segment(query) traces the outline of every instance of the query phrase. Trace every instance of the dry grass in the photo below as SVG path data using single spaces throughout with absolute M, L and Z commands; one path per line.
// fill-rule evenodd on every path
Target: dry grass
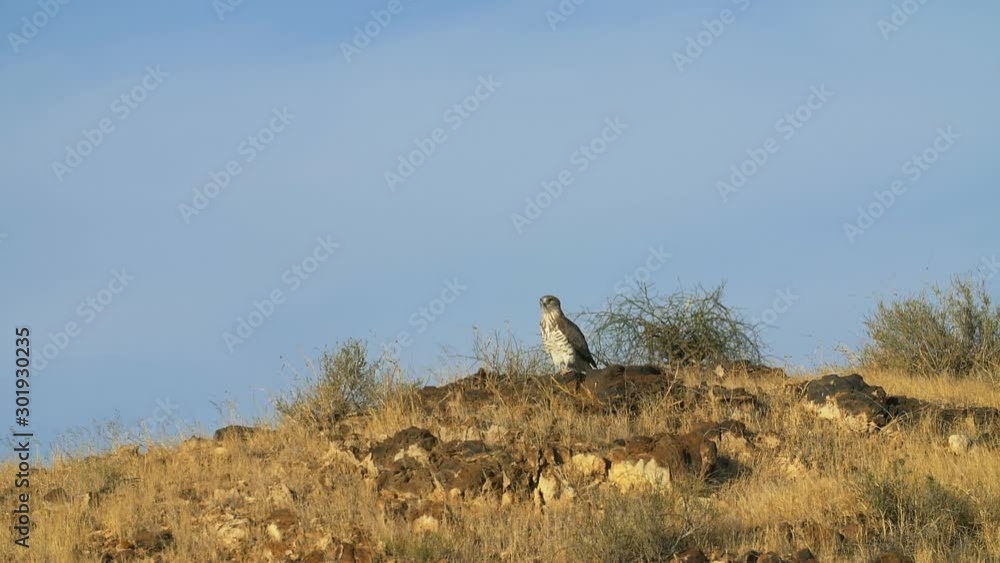
M 888 370 L 867 369 L 862 372 L 867 383 L 884 387 L 893 394 L 908 396 L 934 402 L 957 406 L 969 406 L 976 405 L 1000 408 L 1000 386 L 984 379 L 957 378 L 947 375 L 937 375 L 915 378 L 906 373 Z
M 458 415 L 476 418 L 513 430 L 526 442 L 603 443 L 634 434 L 689 430 L 701 422 L 740 418 L 754 433 L 779 437 L 773 449 L 759 447 L 740 460 L 744 467 L 737 477 L 718 483 L 693 482 L 665 492 L 645 491 L 625 495 L 600 487 L 583 491 L 570 505 L 538 511 L 529 501 L 502 507 L 487 501 L 453 505 L 449 522 L 437 531 L 415 535 L 409 525 L 383 515 L 376 490 L 349 465 L 330 457 L 330 441 L 310 425 L 288 422 L 244 442 L 152 446 L 144 454 L 126 448 L 100 457 L 59 460 L 46 470 L 36 470 L 32 480 L 34 528 L 29 552 L 13 547 L 10 526 L 0 531 L 0 561 L 89 561 L 74 551 L 94 530 L 105 530 L 115 537 L 132 538 L 141 530 L 170 529 L 175 541 L 160 554 L 164 561 L 265 561 L 267 515 L 287 502 L 280 493 L 284 486 L 295 493 L 291 504 L 307 544 L 366 538 L 378 561 L 658 561 L 689 545 L 741 553 L 750 549 L 789 552 L 808 545 L 821 561 L 868 561 L 884 550 L 899 549 L 921 562 L 958 561 L 1000 561 L 1000 450 L 978 446 L 962 457 L 947 450 L 947 433 L 932 422 L 901 426 L 877 435 L 860 436 L 815 417 L 799 406 L 781 378 L 725 380 L 726 386 L 744 386 L 763 397 L 767 408 L 747 412 L 718 403 L 682 407 L 669 399 L 650 402 L 635 416 L 612 412 L 583 415 L 554 399 L 541 409 L 511 400 Z M 948 404 L 1000 406 L 1000 390 L 980 381 L 930 377 L 915 379 L 885 370 L 863 375 L 890 392 Z M 413 405 L 410 393 L 388 394 L 368 416 L 348 418 L 360 435 L 378 441 L 413 424 L 442 435 L 461 433 L 460 423 L 434 420 Z M 231 558 L 220 544 L 213 516 L 222 506 L 248 520 L 247 554 Z M 808 533 L 810 523 L 821 529 L 832 529 L 859 521 L 867 532 L 859 543 L 839 542 Z M 41 496 L 59 486 L 72 497 L 67 504 L 43 502 Z M 0 494 L 4 506 L 11 506 L 13 490 L 9 485 Z M 692 383 L 707 376 L 685 373 L 682 378 Z M 102 491 L 98 499 L 87 502 L 84 494 Z M 14 474 L 12 466 L 5 463 L 0 472 Z

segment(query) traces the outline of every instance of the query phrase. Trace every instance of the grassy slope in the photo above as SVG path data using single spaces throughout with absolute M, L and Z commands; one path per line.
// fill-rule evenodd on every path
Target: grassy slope
M 329 440 L 290 423 L 245 443 L 157 446 L 142 455 L 125 449 L 98 458 L 60 461 L 33 479 L 35 528 L 29 555 L 12 547 L 10 527 L 0 530 L 0 560 L 54 562 L 79 560 L 73 549 L 97 529 L 108 537 L 134 538 L 138 531 L 170 528 L 175 542 L 161 554 L 164 561 L 230 561 L 215 531 L 221 508 L 247 519 L 247 561 L 265 560 L 268 515 L 289 501 L 282 485 L 296 493 L 292 503 L 304 552 L 335 540 L 354 540 L 369 546 L 378 558 L 390 560 L 532 561 L 627 560 L 662 557 L 675 546 L 725 549 L 734 552 L 771 549 L 784 553 L 808 545 L 821 561 L 866 561 L 885 549 L 898 548 L 920 561 L 1000 561 L 1000 449 L 979 447 L 960 457 L 947 450 L 946 433 L 929 421 L 872 436 L 859 436 L 805 412 L 784 389 L 785 380 L 724 380 L 725 386 L 743 386 L 764 396 L 769 408 L 744 414 L 713 403 L 685 410 L 667 401 L 651 403 L 636 417 L 612 414 L 585 416 L 559 405 L 532 412 L 508 400 L 485 412 L 470 413 L 507 428 L 517 428 L 529 439 L 558 439 L 566 444 L 604 442 L 634 434 L 689 430 L 701 421 L 741 418 L 757 434 L 774 433 L 781 441 L 773 448 L 757 448 L 743 460 L 748 471 L 722 485 L 690 484 L 663 493 L 637 492 L 624 496 L 600 487 L 583 489 L 571 504 L 541 511 L 528 502 L 505 506 L 476 502 L 454 508 L 453 521 L 436 532 L 415 535 L 406 524 L 382 517 L 377 494 L 358 473 L 329 455 Z M 1000 389 L 987 383 L 946 379 L 912 379 L 896 373 L 865 373 L 866 381 L 900 394 L 941 403 L 1000 407 Z M 362 433 L 374 440 L 412 425 L 436 429 L 436 423 L 398 400 L 363 420 Z M 860 520 L 866 532 L 859 543 L 837 544 L 807 530 L 806 521 L 827 530 Z M 41 495 L 55 487 L 61 487 L 72 497 L 67 504 L 41 502 Z M 13 502 L 10 484 L 2 490 L 3 507 Z M 102 491 L 99 500 L 87 500 L 84 493 Z M 3 475 L 14 475 L 9 463 L 0 469 Z

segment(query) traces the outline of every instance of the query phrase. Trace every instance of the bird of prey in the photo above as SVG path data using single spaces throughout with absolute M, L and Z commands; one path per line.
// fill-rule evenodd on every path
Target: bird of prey
M 596 368 L 596 364 L 590 352 L 585 338 L 579 327 L 564 315 L 559 299 L 554 296 L 546 295 L 540 299 L 542 313 L 540 325 L 542 341 L 545 349 L 551 357 L 553 362 L 560 371 L 566 371 L 571 370 L 586 373 L 592 368 Z

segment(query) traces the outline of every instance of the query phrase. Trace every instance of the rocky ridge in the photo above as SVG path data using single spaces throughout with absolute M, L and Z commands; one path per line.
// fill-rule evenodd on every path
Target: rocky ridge
M 365 432 L 366 415 L 336 421 L 321 431 L 330 444 L 324 457 L 310 464 L 320 486 L 331 487 L 346 474 L 357 476 L 377 493 L 379 508 L 386 519 L 406 523 L 414 533 L 433 533 L 449 525 L 456 511 L 470 505 L 504 507 L 523 504 L 543 512 L 571 504 L 591 489 L 612 489 L 626 495 L 637 490 L 669 490 L 677 485 L 719 487 L 742 476 L 750 459 L 783 443 L 779 433 L 754 430 L 754 420 L 772 407 L 767 399 L 742 387 L 707 382 L 691 385 L 655 366 L 613 366 L 590 373 L 515 379 L 493 376 L 483 371 L 445 386 L 427 386 L 414 392 L 409 403 L 433 425 L 407 427 L 381 437 Z M 192 490 L 190 501 L 198 510 L 197 524 L 211 530 L 222 548 L 233 560 L 302 561 L 378 561 L 381 546 L 359 528 L 348 537 L 336 538 L 314 530 L 295 509 L 299 493 L 282 485 L 272 486 L 261 499 L 245 481 L 230 488 L 216 489 L 209 498 Z M 859 436 L 893 431 L 904 424 L 930 419 L 952 426 L 963 420 L 978 432 L 949 434 L 946 445 L 959 456 L 975 448 L 996 448 L 1000 410 L 980 407 L 952 408 L 888 394 L 883 388 L 867 384 L 861 375 L 829 375 L 813 380 L 787 383 L 783 388 L 804 411 Z M 668 428 L 651 434 L 636 433 L 603 442 L 576 443 L 551 437 L 541 440 L 512 425 L 501 425 L 482 414 L 508 401 L 524 408 L 548 409 L 556 401 L 581 413 L 613 413 L 632 417 L 650 402 L 667 402 L 680 409 L 708 405 L 728 417 L 694 424 L 684 432 Z M 77 554 L 105 561 L 162 560 L 179 531 L 161 528 L 123 537 L 106 530 L 96 530 L 77 545 Z M 862 516 L 834 529 L 807 522 L 788 523 L 773 531 L 800 545 L 859 543 L 868 533 Z M 808 548 L 781 554 L 762 550 L 736 553 L 689 547 L 670 556 L 676 561 L 804 562 L 818 560 Z M 179 446 L 176 456 L 225 455 L 227 450 L 274 431 L 243 426 L 219 428 L 212 440 L 192 438 Z M 45 504 L 96 503 L 112 490 L 96 491 L 78 499 L 58 487 L 45 494 Z M 274 507 L 263 520 L 247 518 L 244 507 L 260 501 Z M 908 561 L 907 555 L 887 550 L 879 561 Z M 802 471 L 803 461 L 788 459 L 789 478 Z M 256 529 L 265 531 L 263 553 L 252 540 Z M 137 449 L 121 455 L 143 456 Z

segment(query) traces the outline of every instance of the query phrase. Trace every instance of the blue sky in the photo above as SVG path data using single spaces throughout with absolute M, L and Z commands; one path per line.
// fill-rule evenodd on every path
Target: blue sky
M 36 354 L 47 344 L 65 344 L 32 380 L 32 427 L 46 442 L 71 429 L 118 416 L 128 425 L 154 416 L 159 405 L 170 403 L 173 418 L 212 427 L 222 422 L 213 403 L 234 401 L 242 415 L 256 414 L 291 381 L 280 369 L 352 335 L 367 338 L 376 348 L 408 332 L 400 357 L 417 377 L 436 364 L 442 345 L 469 352 L 473 327 L 500 328 L 507 322 L 529 344 L 537 343 L 538 296 L 558 294 L 569 312 L 598 307 L 651 258 L 650 247 L 669 255 L 650 276 L 660 288 L 728 280 L 728 297 L 750 317 L 774 320 L 764 331 L 774 357 L 800 367 L 838 359 L 833 347 L 860 343 L 863 318 L 879 295 L 907 292 L 981 266 L 1000 252 L 996 163 L 1000 40 L 993 29 L 1000 12 L 995 1 L 898 3 L 893 30 L 894 1 L 775 5 L 755 1 L 583 3 L 555 18 L 560 2 L 400 2 L 385 26 L 388 1 L 342 3 L 245 1 L 220 17 L 210 0 L 145 3 L 76 1 L 43 18 L 43 2 L 3 3 L 0 69 L 4 135 L 0 136 L 0 253 L 3 327 L 30 326 Z M 281 301 L 243 343 L 224 338 L 277 290 Z M 197 214 L 181 211 L 227 166 L 239 172 Z M 859 207 L 883 211 L 850 238 L 843 225 L 858 224 Z M 419 163 L 402 182 L 387 182 L 403 158 Z M 571 179 L 553 199 L 540 194 L 565 170 Z M 526 213 L 526 199 L 546 203 L 528 224 L 511 218 Z M 733 167 L 752 171 L 742 186 L 726 193 Z M 790 306 L 774 310 L 779 291 L 794 295 Z M 878 203 L 898 180 L 891 205 Z M 45 21 L 34 33 L 21 19 Z M 63 340 L 67 323 L 77 323 L 75 335 Z M 67 146 L 88 152 L 76 161 Z M 368 25 L 376 37 L 355 38 Z M 434 152 L 412 156 L 421 144 Z

